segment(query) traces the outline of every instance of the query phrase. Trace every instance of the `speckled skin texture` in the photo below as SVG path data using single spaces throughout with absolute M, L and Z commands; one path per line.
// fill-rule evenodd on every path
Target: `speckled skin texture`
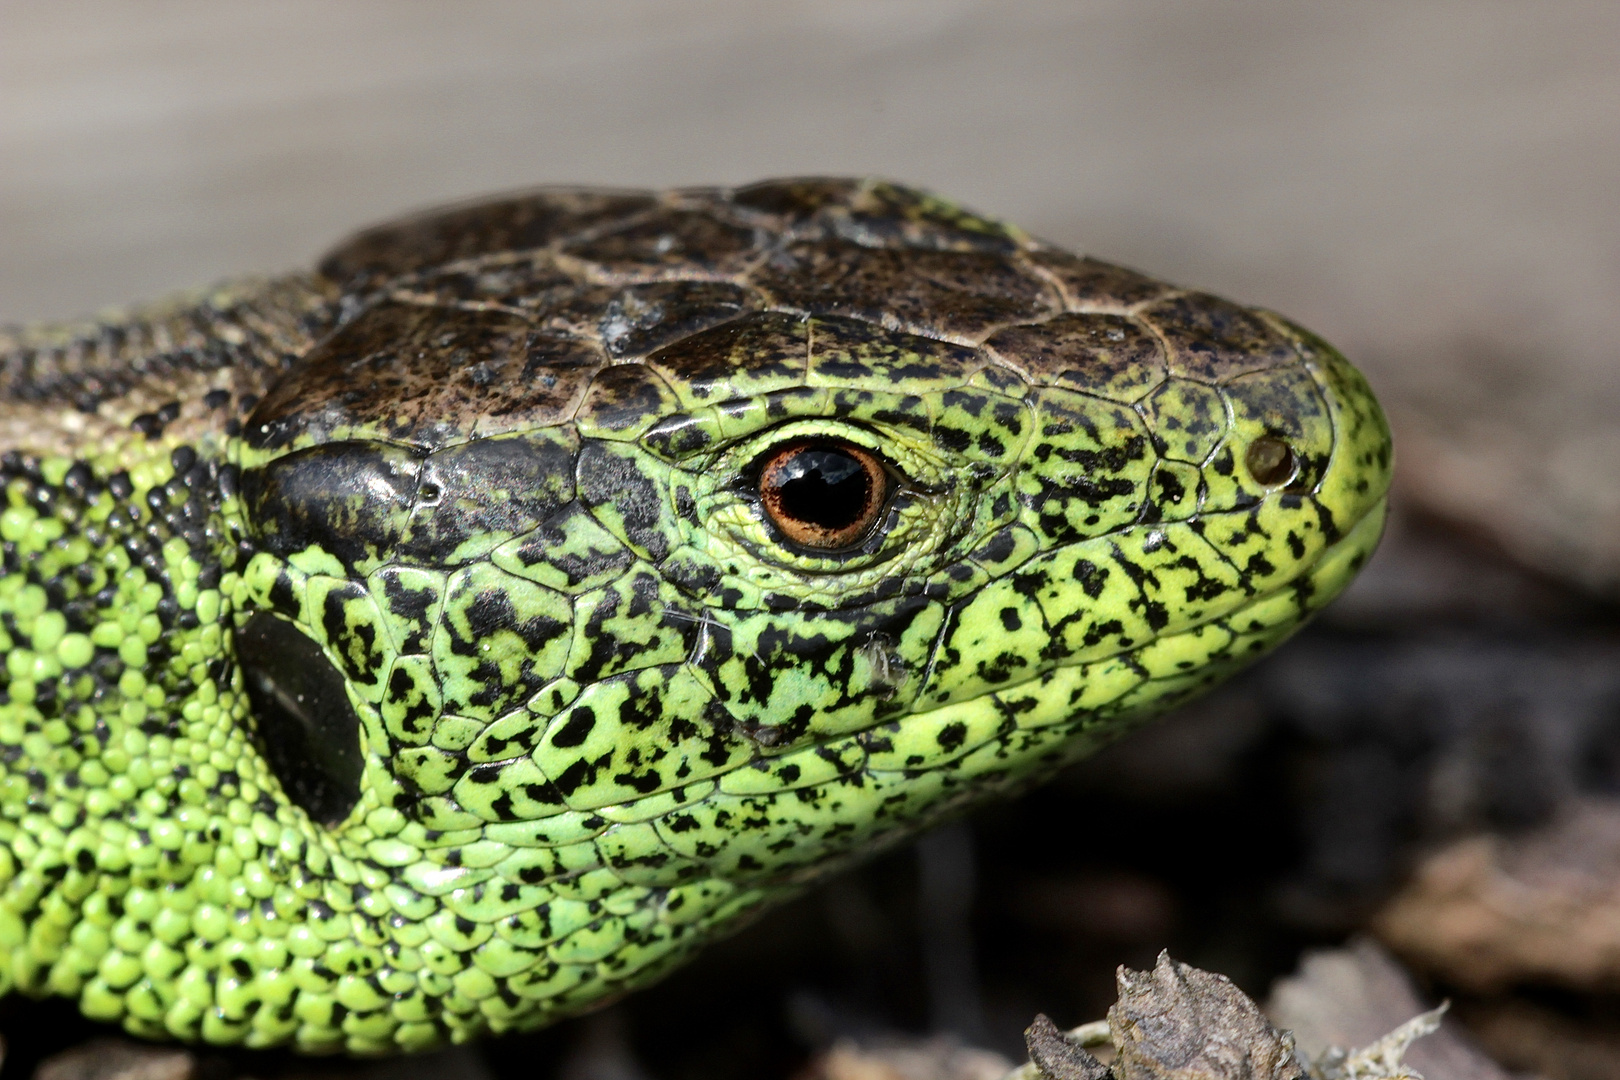
M 360 234 L 308 276 L 234 286 L 131 317 L 0 335 L 4 696 L 0 712 L 0 980 L 9 990 L 76 997 L 86 1013 L 153 1037 L 380 1053 L 542 1025 L 648 982 L 751 911 L 946 816 L 1039 779 L 1262 655 L 1341 589 L 1377 542 L 1391 463 L 1387 426 L 1360 376 L 1326 344 L 1278 318 L 1078 257 L 914 191 L 871 181 L 812 180 L 666 193 L 554 190 L 442 211 Z M 787 545 L 749 485 L 762 453 L 804 436 L 845 440 L 878 455 L 899 479 L 879 523 L 856 549 L 828 554 Z M 294 797 L 300 765 L 273 765 L 279 734 L 254 706 L 237 643 L 253 620 L 313 645 L 298 666 L 332 675 L 323 706 L 358 725 L 358 793 L 331 805 Z M 1245 470 L 1247 448 L 1261 437 L 1286 441 L 1298 467 L 1269 486 Z

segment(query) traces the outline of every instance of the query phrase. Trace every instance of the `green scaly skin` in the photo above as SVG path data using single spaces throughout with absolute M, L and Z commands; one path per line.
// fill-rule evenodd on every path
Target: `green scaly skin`
M 876 182 L 807 181 L 671 194 L 544 192 L 363 233 L 312 275 L 234 286 L 133 316 L 0 335 L 4 694 L 0 718 L 0 987 L 76 998 L 86 1014 L 150 1037 L 370 1054 L 548 1024 L 647 983 L 744 915 L 953 813 L 1039 780 L 1263 655 L 1342 589 L 1377 543 L 1390 467 L 1389 431 L 1363 379 L 1328 345 L 1281 320 L 1069 255 L 935 199 Z M 323 821 L 272 766 L 233 642 L 250 617 L 267 611 L 317 644 L 344 683 L 364 756 L 357 801 Z M 794 550 L 763 515 L 748 478 L 767 448 L 808 435 L 866 446 L 903 478 L 878 527 L 853 553 Z M 1244 452 L 1261 436 L 1287 440 L 1300 469 L 1280 487 L 1249 475 Z

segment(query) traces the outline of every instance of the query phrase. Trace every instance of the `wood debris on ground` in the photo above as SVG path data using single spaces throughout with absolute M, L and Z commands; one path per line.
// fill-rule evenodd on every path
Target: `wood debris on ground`
M 1620 988 L 1620 801 L 1589 798 L 1570 802 L 1549 825 L 1522 835 L 1477 834 L 1439 848 L 1422 861 L 1406 884 L 1375 918 L 1372 929 L 1390 947 L 1416 965 L 1468 990 L 1490 994 L 1527 982 L 1550 983 L 1577 990 L 1612 992 Z
M 995 1055 L 938 1038 L 865 1047 L 844 1042 L 815 1062 L 801 1080 L 1506 1080 L 1506 1074 L 1480 1054 L 1471 1059 L 1466 1045 L 1433 1059 L 1440 1067 L 1426 1077 L 1406 1059 L 1415 1041 L 1440 1031 L 1445 1006 L 1422 1012 L 1398 968 L 1370 944 L 1341 952 L 1337 971 L 1319 963 L 1282 986 L 1284 1007 L 1312 1026 L 1308 1034 L 1314 1042 L 1322 1031 L 1344 1030 L 1335 1016 L 1335 994 L 1345 995 L 1349 1027 L 1360 1029 L 1371 1015 L 1386 1015 L 1390 1006 L 1405 1009 L 1408 1017 L 1353 1049 L 1326 1042 L 1314 1056 L 1299 1050 L 1293 1031 L 1275 1026 L 1258 1005 L 1227 978 L 1174 960 L 1162 952 L 1151 971 L 1118 970 L 1119 997 L 1105 1020 L 1066 1032 L 1040 1014 L 1025 1034 L 1030 1062 L 1008 1071 Z M 1369 991 L 1384 995 L 1370 1012 Z

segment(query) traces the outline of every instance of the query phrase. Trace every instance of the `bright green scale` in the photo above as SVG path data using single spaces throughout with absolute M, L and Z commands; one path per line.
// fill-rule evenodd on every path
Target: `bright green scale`
M 131 318 L 0 335 L 4 686 L 0 735 L 0 981 L 25 993 L 75 996 L 86 1013 L 148 1036 L 374 1053 L 541 1025 L 648 982 L 737 920 L 845 863 L 1071 762 L 1263 654 L 1345 586 L 1377 542 L 1391 462 L 1386 425 L 1362 378 L 1327 345 L 1281 319 L 1080 258 L 912 191 L 873 182 L 797 181 L 674 193 L 551 191 L 437 213 L 361 234 L 309 275 L 229 288 Z

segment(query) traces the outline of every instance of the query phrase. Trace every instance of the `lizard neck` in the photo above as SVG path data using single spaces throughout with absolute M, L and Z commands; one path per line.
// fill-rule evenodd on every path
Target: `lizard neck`
M 232 454 L 242 419 L 289 359 L 307 349 L 321 325 L 319 291 L 302 278 L 219 290 L 123 320 L 9 333 L 0 371 L 8 390 L 0 407 L 0 639 L 8 657 L 0 715 L 0 982 L 25 992 L 76 995 L 87 1013 L 153 1036 L 273 1042 L 313 1020 L 295 1013 L 300 994 L 382 966 L 356 939 L 380 920 L 351 917 L 365 890 L 346 851 L 363 838 L 339 840 L 272 793 L 274 782 L 257 751 L 232 639 L 246 545 Z M 342 1041 L 341 1017 L 315 1021 L 327 1045 Z M 303 995 L 336 1008 L 330 994 Z
M 252 612 L 277 608 L 276 582 L 256 573 L 235 467 L 241 422 L 289 358 L 308 350 L 319 327 L 309 286 L 284 286 L 288 295 L 131 322 L 11 334 L 0 367 L 10 391 L 0 408 L 1 639 L 8 657 L 0 714 L 0 989 L 75 997 L 85 1013 L 147 1037 L 368 1052 L 421 1048 L 493 1030 L 536 1026 L 658 975 L 738 910 L 760 903 L 766 892 L 700 879 L 672 886 L 626 884 L 594 841 L 608 821 L 566 814 L 515 843 L 432 826 L 395 805 L 413 798 L 383 766 L 369 760 L 360 801 L 337 826 L 322 825 L 284 795 L 263 751 L 234 639 Z M 354 702 L 369 749 L 384 742 L 376 703 Z M 117 363 L 101 353 L 113 341 L 141 343 Z

